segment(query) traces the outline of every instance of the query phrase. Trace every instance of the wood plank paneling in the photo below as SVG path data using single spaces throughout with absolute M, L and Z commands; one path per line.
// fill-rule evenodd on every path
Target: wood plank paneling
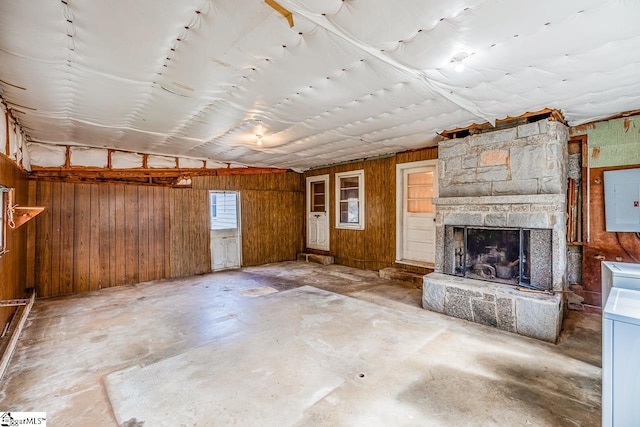
M 90 229 L 89 252 L 89 277 L 88 284 L 89 290 L 96 290 L 101 288 L 100 235 L 100 186 L 92 185 L 90 188 Z
M 74 292 L 73 280 L 75 244 L 74 228 L 75 220 L 75 185 L 71 184 L 62 184 L 60 207 L 61 212 L 60 221 L 60 235 L 61 239 L 60 258 L 60 275 L 59 294 L 68 294 Z M 39 252 L 40 250 L 36 241 L 36 251 Z
M 181 189 L 173 189 L 170 194 L 171 202 L 170 201 L 172 222 L 171 233 L 171 277 L 179 277 L 205 273 L 211 271 L 211 264 L 209 244 L 209 223 L 208 210 L 209 196 L 207 190 Z
M 57 295 L 61 294 L 62 284 L 61 267 L 62 245 L 62 235 L 61 231 L 62 213 L 61 207 L 62 199 L 62 184 L 58 182 L 52 183 L 51 201 L 47 204 L 38 204 L 38 206 L 50 206 L 50 209 L 45 209 L 44 213 L 48 211 L 51 217 L 50 241 L 49 243 L 50 247 L 45 247 L 39 248 L 37 243 L 40 240 L 36 239 L 36 256 L 42 255 L 40 249 L 44 252 L 43 256 L 43 260 L 51 270 L 51 283 L 46 292 L 41 295 L 39 291 L 37 296 Z M 39 183 L 36 186 L 36 194 L 38 197 L 39 191 Z M 36 231 L 39 231 L 38 219 L 36 219 Z M 38 282 L 36 282 L 36 289 L 38 289 Z M 37 268 L 41 269 L 40 264 Z
M 112 217 L 110 203 L 110 186 L 101 185 L 99 186 L 94 186 L 98 191 L 97 197 L 98 213 L 99 217 L 98 222 L 98 248 L 99 266 L 98 264 L 99 274 L 98 287 L 103 288 L 112 286 L 112 281 L 115 276 L 111 274 L 110 264 L 111 256 L 111 245 L 114 238 L 111 234 L 112 230 L 115 229 L 115 218 Z
M 37 205 L 45 206 L 46 210 L 35 219 L 36 285 L 38 296 L 44 297 L 68 294 L 166 277 L 164 263 L 168 248 L 165 238 L 165 230 L 169 228 L 169 217 L 164 215 L 164 204 L 169 200 L 163 196 L 169 189 L 101 183 L 93 184 L 38 181 L 35 187 Z
M 437 147 L 401 153 L 388 157 L 337 165 L 306 172 L 305 177 L 330 174 L 330 207 L 328 213 L 330 217 L 330 252 L 307 249 L 308 252 L 333 255 L 336 263 L 363 269 L 376 270 L 395 265 L 396 223 L 396 193 L 395 170 L 397 164 L 437 159 Z M 335 229 L 335 173 L 364 169 L 365 177 L 365 230 Z
M 45 209 L 37 218 L 38 227 L 36 227 L 36 241 L 46 242 L 41 251 L 36 249 L 36 284 L 42 283 L 46 285 L 46 289 L 38 289 L 38 296 L 51 294 L 53 285 L 51 262 L 52 264 L 53 239 L 53 220 L 52 209 Z M 49 182 L 41 186 L 39 191 L 37 191 L 36 200 L 37 206 L 51 206 L 53 198 L 53 183 Z M 55 282 L 58 287 L 59 278 Z M 59 226 L 59 219 L 56 225 Z
M 0 257 L 0 299 L 7 299 L 22 298 L 26 296 L 26 292 L 27 240 L 27 225 L 16 229 L 7 228 L 6 239 L 6 246 L 9 252 Z M 26 174 L 11 161 L 4 156 L 0 154 L 0 184 L 10 188 L 15 188 L 15 203 L 26 206 L 30 198 L 28 192 L 29 187 Z M 0 325 L 5 325 L 15 310 L 15 307 L 0 307 Z
M 125 206 L 125 184 L 115 186 L 114 202 L 114 206 L 111 214 L 116 218 L 115 223 L 115 256 L 112 257 L 113 269 L 115 270 L 116 276 L 115 282 L 112 286 L 117 286 L 127 284 L 127 280 L 125 266 L 127 254 L 125 250 L 126 246 L 125 221 L 125 215 L 127 210 Z
M 90 194 L 90 184 L 75 184 L 74 201 L 74 225 L 73 234 L 74 238 L 73 251 L 73 292 L 81 292 L 90 290 L 89 285 L 90 243 L 90 226 L 91 222 L 90 213 L 90 205 L 91 201 Z
M 125 209 L 124 215 L 125 237 L 125 269 L 126 283 L 138 283 L 139 271 L 138 258 L 139 242 L 138 225 L 139 221 L 138 204 L 138 187 L 126 185 L 125 188 L 125 199 L 124 203 Z
M 27 247 L 27 256 L 26 271 L 27 275 L 26 280 L 26 288 L 31 289 L 35 288 L 35 272 L 36 268 L 35 257 L 35 252 L 36 230 L 34 221 L 30 221 L 26 224 L 27 230 L 27 239 L 26 243 Z M 28 181 L 28 202 L 27 206 L 38 206 L 36 203 L 36 181 Z
M 149 280 L 149 266 L 150 262 L 149 257 L 150 252 L 149 247 L 149 228 L 153 229 L 152 225 L 149 222 L 149 217 L 150 213 L 149 208 L 149 187 L 140 187 L 138 190 L 138 205 L 137 209 L 138 215 L 138 251 L 137 255 L 138 259 L 138 278 L 139 282 L 145 282 Z M 146 224 L 147 226 L 142 226 Z

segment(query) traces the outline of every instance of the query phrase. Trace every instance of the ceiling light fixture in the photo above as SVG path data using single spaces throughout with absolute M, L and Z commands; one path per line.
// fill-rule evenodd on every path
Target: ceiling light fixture
M 463 51 L 456 54 L 452 57 L 450 62 L 454 64 L 454 70 L 457 72 L 461 72 L 464 70 L 465 66 L 463 61 L 470 56 L 469 55 L 468 53 Z

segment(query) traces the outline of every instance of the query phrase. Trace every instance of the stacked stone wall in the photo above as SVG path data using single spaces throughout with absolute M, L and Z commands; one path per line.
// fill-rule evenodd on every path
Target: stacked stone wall
M 439 197 L 521 195 L 542 194 L 565 194 L 566 190 L 568 128 L 559 122 L 543 120 L 514 128 L 470 136 L 462 139 L 454 139 L 439 144 Z

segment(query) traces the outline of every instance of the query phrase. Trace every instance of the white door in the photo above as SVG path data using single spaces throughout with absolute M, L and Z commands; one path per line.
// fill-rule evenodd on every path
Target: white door
M 426 266 L 432 266 L 435 261 L 435 211 L 432 199 L 437 196 L 436 179 L 436 161 L 425 161 L 406 164 L 397 165 L 398 193 L 398 222 L 397 261 L 403 263 Z
M 322 176 L 308 177 L 306 183 L 307 191 L 307 248 L 329 251 L 329 219 L 328 215 L 329 199 L 329 175 L 320 175 Z
M 210 231 L 212 270 L 215 271 L 232 268 L 240 267 L 241 263 L 241 242 L 239 206 L 239 196 L 237 192 L 232 192 L 210 191 Z

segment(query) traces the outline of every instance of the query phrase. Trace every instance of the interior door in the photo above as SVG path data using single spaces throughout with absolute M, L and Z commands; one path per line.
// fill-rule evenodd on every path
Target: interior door
M 423 165 L 415 167 L 406 167 L 402 169 L 402 203 L 401 252 L 399 256 L 399 261 L 411 264 L 428 265 L 435 263 L 435 212 L 433 201 L 435 194 L 435 187 L 436 169 L 435 165 Z
M 238 268 L 241 264 L 241 242 L 239 206 L 239 194 L 235 192 L 210 191 L 210 215 L 211 227 L 210 225 L 212 270 L 215 271 L 232 268 Z
M 328 214 L 329 198 L 329 174 L 307 178 L 307 247 L 315 249 L 329 251 L 329 218 Z

